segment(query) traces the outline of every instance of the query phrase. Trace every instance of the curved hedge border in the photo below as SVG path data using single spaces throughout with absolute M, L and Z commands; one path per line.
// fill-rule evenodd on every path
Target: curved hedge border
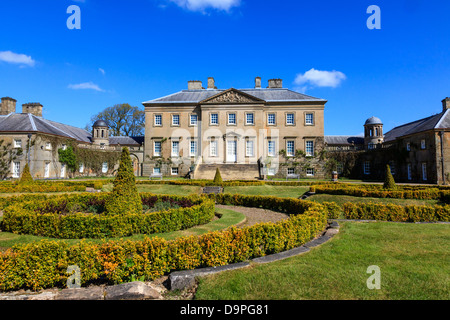
M 86 285 L 92 283 L 119 283 L 141 277 L 151 280 L 173 271 L 225 265 L 288 250 L 305 244 L 325 229 L 327 222 L 325 207 L 317 203 L 302 200 L 271 197 L 258 197 L 234 195 L 226 200 L 238 204 L 244 204 L 266 208 L 278 208 L 293 215 L 290 218 L 277 223 L 263 223 L 243 228 L 234 227 L 221 231 L 212 232 L 199 236 L 184 237 L 169 241 L 158 238 L 146 238 L 141 241 L 109 241 L 98 245 L 83 241 L 72 246 L 62 241 L 44 241 L 13 247 L 0 255 L 0 290 L 6 291 L 27 288 L 35 290 L 65 285 L 68 277 L 66 270 L 69 265 L 78 265 L 81 271 L 81 284 Z
M 6 181 L 0 182 L 0 193 L 13 193 L 26 192 L 33 193 L 56 192 L 69 192 L 78 191 L 82 192 L 86 191 L 86 188 L 89 187 L 97 189 L 102 189 L 104 181 L 93 180 L 95 181 L 34 181 L 28 184 L 20 184 L 16 182 Z
M 42 197 L 19 197 L 10 201 L 8 206 L 4 207 L 3 214 L 2 230 L 9 232 L 64 239 L 101 238 L 122 237 L 134 234 L 147 234 L 169 232 L 188 228 L 209 222 L 214 216 L 215 210 L 213 201 L 197 196 L 184 197 L 155 195 L 142 192 L 141 196 L 144 204 L 153 199 L 153 203 L 158 199 L 165 200 L 186 201 L 194 205 L 190 207 L 182 207 L 165 211 L 139 214 L 131 214 L 110 215 L 106 213 L 98 214 L 92 213 L 86 214 L 78 211 L 85 211 L 89 205 L 103 206 L 107 194 L 89 194 Z M 76 213 L 66 213 L 74 210 Z M 31 198 L 32 200 L 24 201 Z

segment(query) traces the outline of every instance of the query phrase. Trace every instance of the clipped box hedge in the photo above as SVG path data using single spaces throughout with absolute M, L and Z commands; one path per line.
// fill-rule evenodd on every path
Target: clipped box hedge
M 86 194 L 39 197 L 24 196 L 9 200 L 9 205 L 4 205 L 2 229 L 9 232 L 64 239 L 99 238 L 124 237 L 134 234 L 147 234 L 167 232 L 184 229 L 211 221 L 214 216 L 214 202 L 208 199 L 197 196 L 184 197 L 155 195 L 142 193 L 141 196 L 143 203 L 154 202 L 158 199 L 166 201 L 172 200 L 189 202 L 189 206 L 182 207 L 165 211 L 137 214 L 129 214 L 111 215 L 107 213 L 82 213 L 90 206 L 103 207 L 108 194 Z
M 90 243 L 84 240 L 74 245 L 70 245 L 63 241 L 43 241 L 17 246 L 0 254 L 0 290 L 37 289 L 65 286 L 68 276 L 66 272 L 68 265 L 78 265 L 81 271 L 81 282 L 83 286 L 93 283 L 119 283 L 142 277 L 148 280 L 155 279 L 171 271 L 225 265 L 291 249 L 306 243 L 323 231 L 327 223 L 326 211 L 322 205 L 313 202 L 272 197 L 253 199 L 249 196 L 240 196 L 236 195 L 226 201 L 271 209 L 278 208 L 291 214 L 291 218 L 275 223 L 261 223 L 250 227 L 238 228 L 234 227 L 221 231 L 212 232 L 199 236 L 184 237 L 169 241 L 158 238 L 146 238 L 141 241 L 109 241 L 98 244 Z M 263 199 L 262 204 L 256 204 Z

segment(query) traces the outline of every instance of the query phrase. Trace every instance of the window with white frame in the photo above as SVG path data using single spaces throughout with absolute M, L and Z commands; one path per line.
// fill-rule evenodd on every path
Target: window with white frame
M 210 116 L 210 124 L 213 125 L 218 125 L 218 114 L 216 113 L 211 113 Z
M 179 171 L 178 167 L 172 167 L 171 170 L 171 175 L 178 175 Z
M 228 125 L 236 125 L 236 113 L 229 113 L 228 116 Z
M 406 145 L 406 149 L 407 151 L 411 151 L 411 144 L 408 142 Z
M 14 139 L 14 148 L 22 148 L 22 140 L 18 139 Z
M 157 167 L 153 168 L 153 174 L 161 174 L 161 168 Z
M 12 175 L 13 178 L 19 178 L 20 176 L 20 162 L 13 162 Z
M 216 140 L 211 140 L 210 143 L 210 156 L 213 157 L 217 157 L 218 155 L 218 141 Z
M 174 157 L 178 157 L 179 155 L 179 141 L 172 141 L 171 156 Z
M 276 117 L 275 113 L 269 113 L 267 116 L 267 124 L 270 125 L 276 125 Z
M 197 154 L 197 141 L 193 140 L 191 140 L 190 143 L 190 155 L 191 157 L 195 157 Z
M 295 124 L 295 120 L 294 113 L 287 113 L 286 116 L 286 125 L 293 125 Z
M 108 171 L 108 164 L 107 162 L 103 162 L 102 167 L 102 173 L 107 173 Z
M 84 165 L 85 164 L 81 163 L 79 165 L 79 173 L 83 173 L 84 171 Z
M 275 168 L 268 168 L 267 173 L 269 176 L 272 176 L 276 174 L 276 172 Z
M 254 155 L 254 141 L 252 140 L 246 140 L 246 156 L 249 157 L 253 157 Z
M 287 174 L 290 175 L 296 174 L 295 173 L 295 168 L 288 168 L 287 170 Z
M 293 140 L 287 140 L 286 143 L 286 155 L 289 156 L 294 156 L 295 154 L 295 141 Z
M 276 155 L 275 142 L 274 140 L 268 140 L 268 156 L 274 156 Z
M 253 125 L 254 123 L 254 113 L 246 113 L 246 125 Z
M 191 114 L 190 117 L 190 125 L 193 126 L 197 125 L 198 121 L 198 117 L 197 114 Z
M 66 173 L 66 164 L 61 164 L 60 175 L 61 178 L 64 178 Z
M 52 146 L 50 142 L 46 142 L 45 145 L 45 149 L 47 150 L 51 150 L 52 148 Z
M 67 145 L 66 144 L 62 144 L 62 150 L 67 150 Z
M 422 163 L 422 180 L 426 181 L 427 179 L 427 165 L 426 163 Z
M 44 173 L 44 178 L 49 178 L 50 176 L 50 162 L 45 162 Z
M 154 150 L 153 155 L 157 157 L 161 156 L 161 141 L 154 141 Z
M 157 126 L 162 126 L 162 115 L 158 114 L 157 114 L 155 115 L 154 116 L 154 125 Z
M 314 154 L 314 141 L 310 140 L 308 140 L 307 142 L 306 140 L 306 145 L 305 150 L 306 156 L 313 156 Z
M 407 166 L 407 176 L 408 180 L 412 180 L 412 167 L 411 163 L 408 163 Z
M 180 115 L 176 114 L 173 114 L 172 117 L 172 126 L 179 126 L 180 124 Z
M 305 124 L 308 125 L 313 125 L 314 123 L 314 114 L 312 113 L 306 113 L 305 116 Z
M 314 169 L 312 168 L 307 168 L 306 171 L 306 176 L 314 176 Z
M 426 149 L 426 141 L 427 140 L 423 139 L 421 141 L 421 149 Z
M 389 164 L 390 170 L 392 175 L 395 175 L 396 173 L 396 168 L 395 163 L 394 161 L 390 161 Z
M 365 161 L 363 166 L 364 172 L 365 175 L 369 175 L 370 173 L 370 161 Z

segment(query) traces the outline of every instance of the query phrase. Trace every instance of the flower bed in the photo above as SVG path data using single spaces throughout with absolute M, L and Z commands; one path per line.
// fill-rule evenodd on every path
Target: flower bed
M 139 214 L 120 214 L 112 215 L 104 211 L 107 194 L 89 194 L 36 197 L 24 196 L 11 199 L 5 204 L 3 209 L 4 213 L 2 227 L 3 231 L 64 239 L 103 238 L 129 236 L 133 234 L 148 234 L 186 229 L 196 225 L 207 223 L 214 217 L 214 204 L 211 200 L 197 196 L 186 197 L 164 196 L 141 193 L 142 202 L 148 208 L 152 208 L 159 199 L 165 202 L 177 204 L 178 208 L 155 212 L 143 212 Z
M 238 205 L 256 206 L 271 209 L 278 209 L 291 214 L 290 218 L 277 223 L 263 223 L 243 228 L 231 228 L 221 231 L 212 232 L 199 236 L 184 237 L 169 241 L 158 238 L 147 238 L 141 241 L 109 241 L 98 245 L 82 241 L 75 245 L 70 245 L 62 241 L 43 241 L 15 247 L 0 255 L 0 290 L 15 290 L 23 288 L 37 289 L 64 286 L 69 275 L 65 273 L 69 265 L 76 265 L 81 269 L 81 285 L 87 285 L 92 282 L 119 283 L 135 278 L 155 279 L 171 271 L 225 265 L 291 249 L 309 241 L 323 231 L 327 223 L 326 210 L 322 205 L 308 201 L 271 197 L 234 196 L 227 198 L 227 202 Z M 205 203 L 213 203 L 207 197 L 203 197 Z

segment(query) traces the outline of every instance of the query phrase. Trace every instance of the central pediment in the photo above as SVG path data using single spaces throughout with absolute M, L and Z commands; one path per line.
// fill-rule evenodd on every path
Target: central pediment
M 232 88 L 225 91 L 208 98 L 200 102 L 200 104 L 247 104 L 264 103 L 265 101 L 256 97 L 233 88 Z

